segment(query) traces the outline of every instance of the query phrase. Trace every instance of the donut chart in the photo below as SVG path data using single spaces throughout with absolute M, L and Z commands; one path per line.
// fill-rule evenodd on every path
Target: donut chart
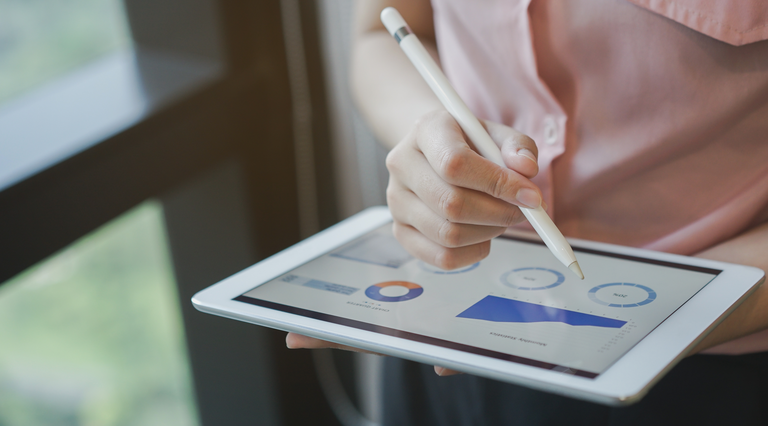
M 511 270 L 503 274 L 500 279 L 503 284 L 509 287 L 522 290 L 541 290 L 553 288 L 562 284 L 565 280 L 565 276 L 561 273 L 552 269 L 537 267 L 526 267 Z
M 424 291 L 423 287 L 411 282 L 403 281 L 389 281 L 375 284 L 367 288 L 365 292 L 365 295 L 373 300 L 385 302 L 398 302 L 411 300 L 420 296 Z M 393 296 L 382 293 L 382 290 L 389 287 L 400 287 L 408 290 L 405 294 Z
M 650 288 L 643 285 L 631 283 L 609 283 L 594 287 L 588 293 L 589 298 L 594 302 L 601 305 L 611 307 L 622 308 L 639 307 L 650 303 L 656 299 L 657 295 L 655 291 Z

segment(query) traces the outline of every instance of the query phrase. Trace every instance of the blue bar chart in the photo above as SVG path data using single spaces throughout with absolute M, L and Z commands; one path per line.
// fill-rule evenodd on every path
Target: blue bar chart
M 609 328 L 622 328 L 627 322 L 614 319 L 557 308 L 489 295 L 461 313 L 456 317 L 496 322 L 527 323 L 550 322 L 558 322 L 574 326 L 591 326 Z

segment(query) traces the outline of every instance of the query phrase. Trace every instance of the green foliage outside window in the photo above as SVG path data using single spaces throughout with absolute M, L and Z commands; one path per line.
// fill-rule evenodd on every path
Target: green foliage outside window
M 108 224 L 52 257 L 0 286 L 0 425 L 188 425 L 197 422 L 178 300 L 162 220 L 160 204 L 149 202 Z
M 130 36 L 122 2 L 118 0 L 0 0 L 0 104 L 31 90 L 36 87 L 76 69 L 106 54 L 128 47 L 130 43 Z

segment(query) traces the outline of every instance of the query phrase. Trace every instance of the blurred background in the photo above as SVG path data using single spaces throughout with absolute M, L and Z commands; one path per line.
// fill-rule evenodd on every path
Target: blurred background
M 378 146 L 353 107 L 347 80 L 353 0 L 0 0 L 0 425 L 301 425 L 376 424 L 380 418 L 380 358 L 343 352 L 288 351 L 283 333 L 204 314 L 191 308 L 192 294 L 369 206 L 383 204 L 387 178 L 383 148 Z

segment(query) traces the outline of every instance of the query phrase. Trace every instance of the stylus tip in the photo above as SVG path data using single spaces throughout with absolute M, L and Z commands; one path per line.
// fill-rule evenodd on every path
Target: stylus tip
M 584 279 L 584 275 L 577 261 L 575 261 L 569 265 L 569 269 L 583 280 Z

